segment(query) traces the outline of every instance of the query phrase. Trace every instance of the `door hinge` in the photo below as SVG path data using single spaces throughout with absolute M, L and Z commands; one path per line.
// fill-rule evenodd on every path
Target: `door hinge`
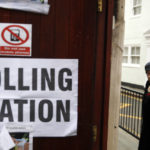
M 103 0 L 98 0 L 98 12 L 102 12 L 103 10 Z
M 96 142 L 97 136 L 97 126 L 95 125 L 93 125 L 93 142 Z

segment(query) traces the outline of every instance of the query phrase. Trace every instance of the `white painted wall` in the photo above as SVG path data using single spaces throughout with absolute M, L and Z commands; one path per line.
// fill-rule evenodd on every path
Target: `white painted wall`
M 150 0 L 142 0 L 142 12 L 141 14 L 137 16 L 133 16 L 132 13 L 132 6 L 133 0 L 125 0 L 125 33 L 124 44 L 125 46 L 132 45 L 139 45 L 141 48 L 141 54 L 140 65 L 135 67 L 135 66 L 126 65 L 122 65 L 122 81 L 125 82 L 141 85 L 143 85 L 144 86 L 147 79 L 146 78 L 144 67 L 147 62 L 150 61 L 150 37 L 146 38 L 144 33 L 149 30 L 150 30 Z

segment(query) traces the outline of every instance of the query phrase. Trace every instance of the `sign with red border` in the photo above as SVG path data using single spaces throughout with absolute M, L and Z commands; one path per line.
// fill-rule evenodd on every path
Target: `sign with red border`
M 31 41 L 32 31 L 32 25 L 30 24 L 10 24 L 0 23 L 0 37 L 1 35 L 0 42 L 0 55 L 15 56 L 31 56 L 31 45 L 32 39 Z

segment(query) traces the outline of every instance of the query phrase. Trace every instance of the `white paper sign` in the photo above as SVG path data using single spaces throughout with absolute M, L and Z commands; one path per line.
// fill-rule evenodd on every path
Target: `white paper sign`
M 48 0 L 0 0 L 0 6 L 1 8 L 12 9 L 23 11 L 34 12 L 36 13 L 47 14 L 49 13 L 50 5 L 48 4 Z
M 78 86 L 78 59 L 26 59 L 0 58 L 0 123 L 3 124 L 8 125 L 11 123 L 17 127 L 23 125 L 32 126 L 33 130 L 33 137 L 51 137 L 72 136 L 77 134 L 77 108 Z

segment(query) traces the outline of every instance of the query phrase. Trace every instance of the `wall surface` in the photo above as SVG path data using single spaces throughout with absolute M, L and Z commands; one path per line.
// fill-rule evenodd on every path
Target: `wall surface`
M 120 92 L 121 74 L 121 67 L 122 57 L 123 47 L 124 29 L 124 0 L 118 0 L 117 5 L 117 9 L 114 11 L 117 11 L 117 16 L 115 16 L 116 20 L 115 24 L 114 25 L 112 47 L 111 66 L 111 71 L 110 90 L 109 109 L 109 116 L 108 141 L 108 149 L 106 150 L 117 150 L 118 142 L 118 123 L 119 115 L 120 97 Z
M 150 42 L 149 38 L 146 37 L 146 33 L 149 29 L 150 31 L 150 21 L 147 16 L 150 12 L 150 1 L 146 0 L 142 0 L 142 11 L 140 15 L 134 16 L 133 17 L 132 10 L 132 0 L 126 0 L 125 7 L 125 38 L 124 45 L 127 46 L 132 46 L 136 45 L 141 47 L 140 61 L 140 65 L 135 66 L 130 64 L 131 65 L 123 65 L 122 70 L 122 81 L 125 82 L 131 83 L 144 86 L 146 81 L 145 71 L 144 70 L 144 66 L 146 62 L 150 61 Z

